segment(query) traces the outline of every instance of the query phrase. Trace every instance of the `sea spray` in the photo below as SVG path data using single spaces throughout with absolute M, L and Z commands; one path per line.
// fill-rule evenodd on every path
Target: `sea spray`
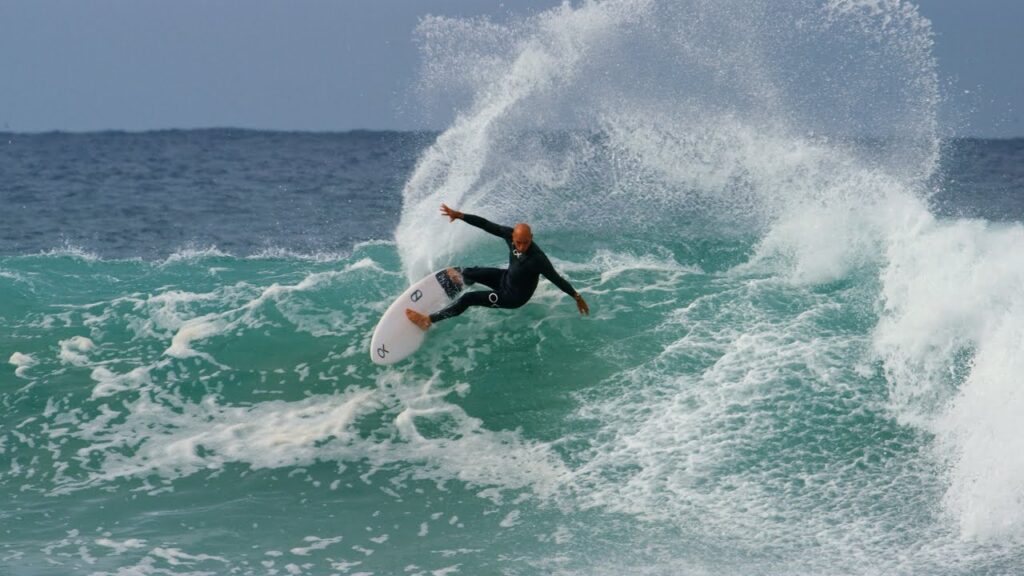
M 723 225 L 767 227 L 791 206 L 833 197 L 835 185 L 822 179 L 844 181 L 851 171 L 882 172 L 911 188 L 905 193 L 918 194 L 937 163 L 938 139 L 935 114 L 937 84 L 929 24 L 908 4 L 815 3 L 703 2 L 662 3 L 624 0 L 566 5 L 511 24 L 432 18 L 422 22 L 420 32 L 425 54 L 424 85 L 436 91 L 450 84 L 469 94 L 450 126 L 422 156 L 404 189 L 403 218 L 395 235 L 410 279 L 445 262 L 471 242 L 472 235 L 460 227 L 444 227 L 435 210 L 443 202 L 500 219 L 524 220 L 559 229 L 597 225 L 621 235 L 638 226 L 679 227 L 683 220 L 711 220 Z M 571 131 L 554 147 L 550 131 Z M 513 39 L 512 48 L 492 42 L 494 36 Z M 472 53 L 473 65 L 459 66 Z

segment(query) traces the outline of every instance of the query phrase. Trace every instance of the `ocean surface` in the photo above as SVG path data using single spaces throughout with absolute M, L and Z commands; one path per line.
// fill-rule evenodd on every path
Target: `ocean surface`
M 287 133 L 224 129 L 82 134 L 0 134 L 0 524 L 1 575 L 483 575 L 729 575 L 1024 574 L 1024 140 L 959 139 L 935 120 L 940 94 L 927 18 L 909 3 L 726 2 L 618 2 L 570 4 L 514 22 L 426 18 L 415 33 L 424 50 L 423 103 L 456 102 L 456 119 L 437 133 Z M 371 364 L 368 343 L 378 317 L 410 281 L 445 265 L 506 263 L 503 243 L 437 212 L 441 201 L 502 223 L 531 222 L 536 240 L 591 305 L 589 318 L 545 280 L 530 303 L 515 311 L 474 309 L 434 327 L 420 352 L 392 368 Z

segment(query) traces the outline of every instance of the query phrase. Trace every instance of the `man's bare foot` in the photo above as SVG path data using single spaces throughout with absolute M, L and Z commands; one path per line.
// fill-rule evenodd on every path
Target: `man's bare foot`
M 455 284 L 455 286 L 461 289 L 463 286 L 463 280 L 462 276 L 458 270 L 452 267 L 446 268 L 446 272 L 451 281 Z
M 412 309 L 406 308 L 406 315 L 409 320 L 420 328 L 425 331 L 429 329 L 432 323 L 429 317 Z

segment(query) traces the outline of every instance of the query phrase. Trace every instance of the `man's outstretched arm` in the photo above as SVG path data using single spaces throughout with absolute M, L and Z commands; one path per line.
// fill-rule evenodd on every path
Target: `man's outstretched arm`
M 512 235 L 512 228 L 499 225 L 491 222 L 481 217 L 466 213 L 450 208 L 445 204 L 441 204 L 441 213 L 450 219 L 450 222 L 460 219 L 493 235 L 506 239 L 510 239 Z
M 542 266 L 541 274 L 565 293 L 574 298 L 579 312 L 583 315 L 589 315 L 589 307 L 582 297 L 571 285 L 567 280 L 558 274 L 546 257 Z

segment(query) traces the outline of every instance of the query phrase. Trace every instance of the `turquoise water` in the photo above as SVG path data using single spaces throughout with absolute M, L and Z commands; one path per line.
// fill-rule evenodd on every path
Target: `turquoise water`
M 232 257 L 211 251 L 182 254 L 162 261 L 110 260 L 69 253 L 3 258 L 5 349 L 16 350 L 4 390 L 4 487 L 12 503 L 5 513 L 3 557 L 19 573 L 103 573 L 125 568 L 176 573 L 403 572 L 457 570 L 462 573 L 619 572 L 858 573 L 862 570 L 943 573 L 1011 572 L 1020 560 L 1018 547 L 967 541 L 940 504 L 950 488 L 934 434 L 902 422 L 871 336 L 879 324 L 877 271 L 868 267 L 828 283 L 800 284 L 765 270 L 745 270 L 740 241 L 708 247 L 682 243 L 646 252 L 600 248 L 555 233 L 545 243 L 590 302 L 595 313 L 584 321 L 557 288 L 544 284 L 531 304 L 517 312 L 470 311 L 465 319 L 439 325 L 414 359 L 389 370 L 367 361 L 369 333 L 391 297 L 406 286 L 393 242 L 373 242 L 331 260 Z M 479 258 L 501 251 L 482 240 Z
M 568 5 L 510 23 L 425 18 L 415 33 L 424 48 L 423 99 L 457 102 L 456 119 L 441 133 L 296 134 L 229 130 L 3 136 L 0 165 L 0 498 L 0 571 L 19 575 L 80 574 L 1015 574 L 1024 563 L 1024 464 L 1019 421 L 1024 327 L 1021 141 L 950 140 L 934 117 L 939 91 L 928 21 L 910 4 L 620 1 Z M 515 311 L 475 309 L 434 327 L 418 354 L 391 368 L 368 360 L 371 330 L 392 299 L 425 272 L 449 265 L 500 265 L 507 259 L 502 242 L 438 214 L 440 202 L 508 224 L 527 220 L 556 267 L 587 298 L 592 314 L 581 318 L 573 302 L 545 281 L 529 304 Z

